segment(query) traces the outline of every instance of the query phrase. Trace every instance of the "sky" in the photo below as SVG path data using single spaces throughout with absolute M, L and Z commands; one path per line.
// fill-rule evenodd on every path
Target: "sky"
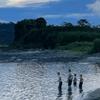
M 65 22 L 70 22 L 76 24 L 79 19 L 87 19 L 91 24 L 95 25 L 100 24 L 100 0 L 0 0 L 0 22 L 15 22 L 19 21 L 23 19 L 34 19 L 39 17 L 43 17 L 47 20 L 48 24 L 63 24 Z

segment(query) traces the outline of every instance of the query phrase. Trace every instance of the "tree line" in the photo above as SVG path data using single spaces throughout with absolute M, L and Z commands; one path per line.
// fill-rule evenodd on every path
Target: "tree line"
M 25 19 L 20 21 L 15 24 L 15 38 L 13 44 L 16 48 L 36 48 L 49 49 L 53 49 L 57 47 L 57 46 L 61 46 L 66 45 L 70 43 L 78 41 L 78 42 L 83 41 L 93 41 L 98 38 L 100 38 L 100 29 L 98 25 L 98 27 L 94 26 L 94 27 L 85 19 L 81 19 L 79 20 L 77 25 L 73 25 L 72 23 L 64 22 L 64 24 L 62 25 L 48 25 L 46 20 L 45 19 L 41 17 L 42 18 L 32 19 Z
M 84 43 L 92 42 L 94 44 L 93 51 L 97 51 L 96 52 L 100 51 L 100 25 L 94 26 L 85 19 L 80 19 L 75 26 L 74 24 L 73 24 L 69 22 L 65 22 L 61 25 L 49 25 L 45 19 L 41 17 L 42 18 L 32 19 L 26 19 L 19 21 L 15 23 L 9 22 L 11 23 L 0 23 L 0 44 L 5 44 L 3 43 L 9 44 L 9 43 L 11 44 L 10 47 L 19 48 L 17 49 L 22 48 L 30 49 L 28 48 L 41 49 L 53 49 L 61 47 L 65 47 L 70 44 L 77 43 L 81 42 L 79 43 L 86 42 Z
M 14 30 L 15 26 L 15 23 L 10 22 L 8 23 L 0 23 L 0 45 L 8 44 L 12 43 L 14 39 L 14 35 L 15 29 Z

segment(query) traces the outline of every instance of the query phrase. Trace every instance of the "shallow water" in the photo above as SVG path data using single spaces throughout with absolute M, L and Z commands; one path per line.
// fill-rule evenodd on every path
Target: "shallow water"
M 24 63 L 0 63 L 0 100 L 82 100 L 83 96 L 87 94 L 90 91 L 100 88 L 100 69 L 99 65 L 95 64 L 80 62 L 71 62 L 67 63 L 55 62 L 45 63 L 28 62 Z M 72 87 L 72 95 L 68 95 L 68 89 L 66 81 L 67 79 L 68 69 L 71 68 L 74 74 L 75 73 L 76 73 L 78 77 L 81 74 L 83 74 L 84 80 L 83 92 L 80 95 L 78 87 L 76 88 Z M 57 72 L 61 72 L 61 76 L 63 81 L 62 96 L 60 97 L 58 97 L 58 81 L 57 83 L 58 78 L 57 76 Z

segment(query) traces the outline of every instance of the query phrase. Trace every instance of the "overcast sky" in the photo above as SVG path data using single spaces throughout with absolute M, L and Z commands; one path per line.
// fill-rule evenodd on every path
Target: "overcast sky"
M 84 18 L 86 19 L 93 24 L 100 24 L 100 0 L 0 0 L 0 21 L 5 22 L 14 21 L 14 22 L 27 18 L 27 19 L 30 18 L 44 17 L 48 22 L 50 24 L 62 24 L 64 22 L 69 22 L 76 23 L 78 19 Z

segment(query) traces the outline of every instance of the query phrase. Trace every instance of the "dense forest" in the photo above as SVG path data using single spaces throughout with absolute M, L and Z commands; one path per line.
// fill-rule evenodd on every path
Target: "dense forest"
M 0 23 L 0 44 L 11 44 L 13 42 L 14 38 L 14 30 L 15 24 L 11 22 L 9 23 Z
M 0 24 L 0 36 L 3 32 L 9 35 L 10 32 L 10 37 L 8 39 L 12 36 L 11 33 L 14 33 L 14 38 L 11 40 L 13 40 L 12 44 L 9 44 L 14 48 L 27 49 L 31 48 L 38 49 L 72 49 L 76 47 L 78 47 L 79 50 L 81 46 L 81 50 L 84 50 L 88 48 L 90 49 L 90 47 L 97 52 L 99 52 L 100 50 L 100 28 L 98 24 L 98 26 L 94 26 L 89 23 L 86 19 L 80 19 L 77 23 L 76 25 L 71 24 L 73 23 L 66 22 L 65 21 L 63 25 L 48 25 L 47 21 L 44 18 L 40 17 L 42 18 L 32 19 L 26 19 L 19 21 L 18 22 L 14 24 L 15 23 L 4 24 Z M 6 30 L 3 30 L 4 29 Z

